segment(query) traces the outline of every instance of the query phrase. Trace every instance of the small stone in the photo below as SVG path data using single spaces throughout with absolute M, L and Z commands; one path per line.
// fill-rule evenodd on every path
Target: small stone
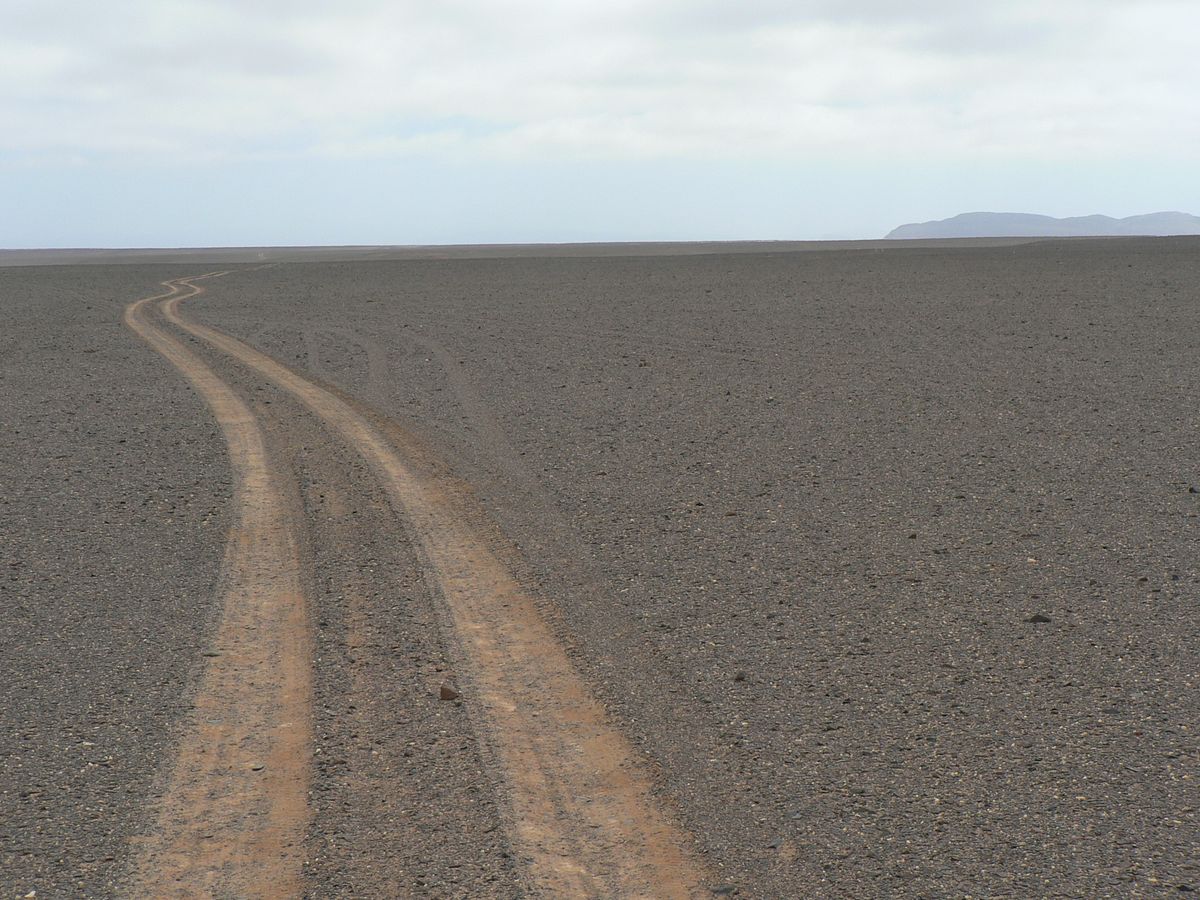
M 1053 620 L 1049 617 L 1039 613 L 1031 616 L 1024 621 L 1035 624 L 1042 624 L 1049 623 Z
M 734 676 L 734 682 L 745 682 L 747 677 L 745 672 L 738 671 Z
M 1196 486 L 1189 486 L 1189 493 L 1194 494 L 1200 494 L 1200 489 Z
M 737 889 L 735 886 L 727 884 L 723 884 L 714 887 L 711 889 L 711 893 L 716 896 L 732 896 L 737 893 Z
M 441 684 L 439 691 L 439 698 L 443 701 L 451 701 L 458 700 L 462 695 L 451 682 L 447 681 Z
M 255 763 L 250 766 L 252 771 L 262 771 L 266 766 L 262 763 Z

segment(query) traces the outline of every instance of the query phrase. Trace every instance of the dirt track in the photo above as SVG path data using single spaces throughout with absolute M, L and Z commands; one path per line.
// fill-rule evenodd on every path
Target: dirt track
M 155 897 L 220 895 L 291 898 L 302 893 L 302 845 L 308 823 L 307 802 L 311 723 L 311 644 L 307 599 L 303 590 L 296 517 L 269 457 L 261 428 L 247 405 L 201 360 L 147 318 L 146 307 L 204 293 L 194 282 L 224 273 L 167 282 L 168 292 L 131 303 L 124 322 L 187 377 L 212 411 L 224 433 L 236 482 L 236 520 L 230 533 L 222 582 L 221 621 L 199 686 L 157 822 L 144 839 L 130 894 Z
M 535 890 L 546 897 L 689 897 L 701 894 L 706 879 L 690 856 L 690 842 L 658 807 L 631 749 L 583 684 L 532 597 L 519 585 L 487 538 L 472 527 L 471 492 L 450 479 L 387 418 L 337 395 L 227 335 L 187 320 L 178 304 L 203 293 L 193 277 L 168 283 L 169 293 L 134 302 L 126 312 L 126 323 L 187 376 L 208 403 L 226 434 L 238 486 L 239 523 L 231 535 L 223 626 L 194 704 L 193 725 L 181 742 L 176 772 L 162 800 L 163 811 L 137 870 L 133 895 L 229 893 L 266 897 L 299 895 L 301 835 L 305 824 L 309 719 L 308 658 L 310 642 L 294 524 L 254 415 L 205 364 L 144 317 L 147 304 L 155 303 L 166 321 L 235 359 L 293 396 L 360 453 L 371 466 L 422 553 L 449 611 L 461 657 L 461 685 L 476 707 L 512 807 L 506 818 Z M 371 851 L 385 857 L 390 848 L 380 845 Z

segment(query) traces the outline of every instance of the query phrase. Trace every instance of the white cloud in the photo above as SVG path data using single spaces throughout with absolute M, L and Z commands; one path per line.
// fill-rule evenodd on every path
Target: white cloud
M 233 0 L 131 0 L 111 4 L 22 0 L 6 11 L 0 42 L 0 152 L 19 157 L 255 158 L 264 154 L 476 156 L 530 158 L 929 158 L 1013 157 L 1037 159 L 1184 156 L 1200 145 L 1200 54 L 1194 53 L 1200 6 L 1192 2 L 1093 0 L 968 4 L 938 0 L 895 2 L 652 0 L 607 3 L 455 0 L 435 4 L 365 0 L 240 3 Z

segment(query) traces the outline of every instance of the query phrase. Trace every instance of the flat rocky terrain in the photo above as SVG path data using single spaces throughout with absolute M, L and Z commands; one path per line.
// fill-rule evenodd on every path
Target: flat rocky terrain
M 166 362 L 137 343 L 121 324 L 121 311 L 130 299 L 145 294 L 171 272 L 129 267 L 65 267 L 50 269 L 0 269 L 0 602 L 0 867 L 0 897 L 95 897 L 112 895 L 132 836 L 147 827 L 148 810 L 212 628 L 214 594 L 228 522 L 230 479 L 221 438 L 199 399 Z
M 390 417 L 440 457 L 519 552 L 518 576 L 537 593 L 578 668 L 652 771 L 657 797 L 691 835 L 717 889 L 745 897 L 1146 896 L 1200 890 L 1200 699 L 1200 239 L 1173 238 L 781 251 L 282 261 L 269 267 L 233 266 L 187 312 Z M 216 425 L 179 375 L 120 326 L 121 308 L 165 279 L 206 271 L 197 264 L 0 268 L 3 600 L 10 613 L 0 627 L 0 887 L 9 894 L 98 896 L 116 888 L 160 775 L 205 642 L 224 538 L 230 479 Z M 308 475 L 306 456 L 330 441 L 228 361 L 210 360 L 262 413 L 278 456 L 296 473 L 317 569 L 316 731 L 326 759 L 315 766 L 310 875 L 314 896 L 400 883 L 417 895 L 519 895 L 523 889 L 499 825 L 504 795 L 467 705 L 421 705 L 422 683 L 443 665 L 436 611 L 411 548 L 382 541 L 369 549 L 385 580 L 359 587 L 334 552 L 345 517 L 381 515 L 352 471 L 326 493 L 327 465 Z M 382 635 L 366 668 L 377 710 L 364 717 L 347 684 L 347 597 L 383 585 L 368 630 Z M 403 810 L 365 809 L 344 769 L 388 765 L 413 779 Z M 379 833 L 389 833 L 403 865 L 378 881 Z M 371 758 L 365 732 L 379 751 L 391 736 L 407 755 Z M 319 512 L 327 493 L 341 497 L 336 516 Z M 387 711 L 393 690 L 412 714 Z M 462 822 L 438 831 L 442 812 Z

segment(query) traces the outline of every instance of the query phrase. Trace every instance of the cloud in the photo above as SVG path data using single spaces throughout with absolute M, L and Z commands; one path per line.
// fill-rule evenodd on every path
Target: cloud
M 423 156 L 504 159 L 642 159 L 970 158 L 1091 159 L 1188 154 L 1200 143 L 1200 116 L 1193 86 L 1200 83 L 1200 58 L 1191 45 L 1200 28 L 1200 8 L 1191 2 L 1094 0 L 992 2 L 773 0 L 615 0 L 611 3 L 455 0 L 434 4 L 367 0 L 240 3 L 229 0 L 128 0 L 112 4 L 28 0 L 17 4 L 0 39 L 0 152 L 11 158 L 251 159 L 266 156 Z

